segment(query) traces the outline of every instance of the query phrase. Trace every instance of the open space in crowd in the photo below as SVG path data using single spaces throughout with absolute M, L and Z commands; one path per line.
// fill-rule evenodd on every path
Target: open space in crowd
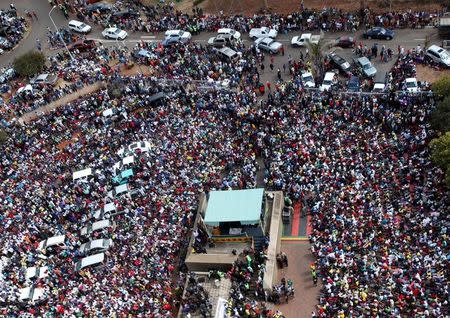
M 201 193 L 216 190 L 263 188 L 283 192 L 288 207 L 300 201 L 311 221 L 310 248 L 316 262 L 310 265 L 315 285 L 321 286 L 311 317 L 448 317 L 448 271 L 449 265 L 448 234 L 450 198 L 444 169 L 433 162 L 430 141 L 440 134 L 429 121 L 444 98 L 433 91 L 431 82 L 417 80 L 417 65 L 443 72 L 450 66 L 450 54 L 439 44 L 387 46 L 399 29 L 422 29 L 437 26 L 441 12 L 397 12 L 375 13 L 368 9 L 350 13 L 335 9 L 313 10 L 302 6 L 292 14 L 210 15 L 195 7 L 190 14 L 175 10 L 173 2 L 144 7 L 139 1 L 98 2 L 49 0 L 48 4 L 61 12 L 68 21 L 60 33 L 47 28 L 48 48 L 37 40 L 34 64 L 43 63 L 34 75 L 25 76 L 18 62 L 0 70 L 0 317 L 32 317 L 210 317 L 214 307 L 196 275 L 187 271 L 185 259 Z M 209 279 L 232 281 L 224 318 L 300 318 L 287 316 L 273 306 L 295 297 L 301 297 L 303 288 L 294 277 L 284 278 L 269 291 L 262 288 L 269 237 L 262 251 L 245 250 L 228 272 L 210 271 Z M 0 50 L 12 49 L 23 37 L 29 21 L 39 21 L 33 8 L 21 14 L 13 5 L 0 12 Z M 165 39 L 119 44 L 133 32 L 163 33 Z M 323 33 L 362 31 L 362 40 L 347 36 L 325 43 Z M 276 37 L 288 33 L 293 36 L 288 45 L 297 49 L 295 56 Z M 201 32 L 219 32 L 205 42 L 192 39 Z M 100 26 L 104 42 L 89 38 L 89 33 Z M 378 61 L 392 65 L 387 72 L 377 71 L 372 63 Z M 195 233 L 201 250 L 208 240 L 207 233 Z M 276 257 L 280 268 L 288 266 L 287 256 L 283 252 Z M 352 56 L 350 63 L 343 59 L 337 46 Z M 369 47 L 363 40 L 380 40 Z

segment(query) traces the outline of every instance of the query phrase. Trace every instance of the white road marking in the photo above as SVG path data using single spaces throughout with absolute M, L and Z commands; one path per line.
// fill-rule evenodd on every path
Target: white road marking
M 140 37 L 142 38 L 155 39 L 156 37 L 157 36 L 149 35 L 144 35 Z
M 414 39 L 414 41 L 425 41 L 425 38 L 421 38 L 423 39 Z

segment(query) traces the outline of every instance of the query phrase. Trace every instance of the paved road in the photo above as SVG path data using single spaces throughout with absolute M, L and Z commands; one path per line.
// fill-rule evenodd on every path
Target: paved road
M 46 33 L 48 27 L 54 30 L 48 15 L 50 9 L 47 0 L 21 0 L 16 3 L 19 13 L 23 13 L 23 10 L 31 8 L 37 12 L 40 20 L 32 22 L 32 29 L 30 35 L 24 40 L 19 45 L 14 51 L 0 56 L 0 66 L 5 66 L 11 63 L 15 56 L 36 48 L 36 39 L 39 38 L 47 54 L 53 54 L 56 52 L 45 49 L 47 44 Z M 440 43 L 437 34 L 436 29 L 430 29 L 412 30 L 406 29 L 404 30 L 396 30 L 396 36 L 392 41 L 374 40 L 370 40 L 363 41 L 361 35 L 362 31 L 359 31 L 354 34 L 346 33 L 325 33 L 325 41 L 332 40 L 339 36 L 346 35 L 351 35 L 355 36 L 358 42 L 361 41 L 371 47 L 374 42 L 391 47 L 396 53 L 398 44 L 408 49 L 415 47 L 419 44 L 423 46 L 426 35 L 430 35 L 431 43 Z M 154 35 L 136 32 L 129 32 L 129 37 L 123 42 L 119 42 L 112 40 L 106 40 L 102 38 L 101 33 L 102 29 L 98 26 L 93 26 L 93 31 L 87 37 L 101 41 L 106 46 L 123 46 L 132 47 L 141 41 L 155 42 L 163 39 L 163 34 L 161 33 Z M 299 57 L 300 48 L 295 49 L 290 46 L 290 39 L 297 34 L 292 33 L 285 35 L 281 35 L 276 39 L 285 45 L 285 57 L 279 56 L 275 58 L 275 71 L 278 67 L 283 71 L 283 64 L 287 64 L 289 53 L 294 60 Z M 55 9 L 52 14 L 54 20 L 58 27 L 67 27 L 67 21 L 64 17 L 59 9 Z M 378 60 L 373 63 L 379 72 L 387 72 L 392 66 L 394 61 L 386 63 L 382 63 Z M 270 73 L 268 65 L 266 61 L 266 70 L 262 77 L 263 82 L 269 81 L 274 82 L 276 79 L 276 72 Z M 215 34 L 209 33 L 204 33 L 193 37 L 194 41 L 204 43 Z M 351 49 L 344 49 L 338 52 L 350 62 L 353 55 Z M 4 7 L 8 7 L 11 0 L 0 0 L 0 8 Z M 252 42 L 246 34 L 243 37 L 245 44 L 250 45 Z

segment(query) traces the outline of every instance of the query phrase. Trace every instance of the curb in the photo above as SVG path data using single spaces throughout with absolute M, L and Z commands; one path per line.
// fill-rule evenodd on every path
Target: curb
M 307 237 L 283 237 L 282 236 L 281 241 L 296 241 L 309 242 L 309 238 Z

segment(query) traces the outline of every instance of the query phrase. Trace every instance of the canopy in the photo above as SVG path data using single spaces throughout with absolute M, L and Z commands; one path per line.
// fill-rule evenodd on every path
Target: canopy
M 240 222 L 244 225 L 255 224 L 259 224 L 263 200 L 264 188 L 259 189 L 234 190 L 224 191 L 211 191 L 210 194 L 204 220 L 205 224 L 213 226 L 218 226 L 220 222 Z

